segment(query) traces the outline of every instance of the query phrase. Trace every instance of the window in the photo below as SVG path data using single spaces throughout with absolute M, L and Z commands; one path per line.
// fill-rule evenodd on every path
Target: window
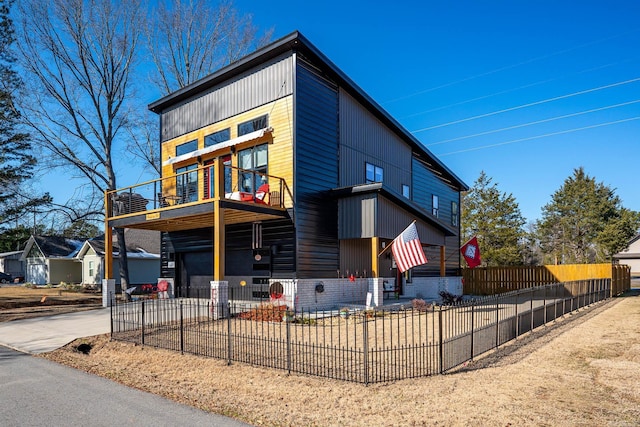
M 458 209 L 458 203 L 456 202 L 452 202 L 451 205 L 452 214 L 451 218 L 451 222 L 453 226 L 458 226 L 458 214 L 459 216 Z
M 432 212 L 433 216 L 438 217 L 439 207 L 439 199 L 437 195 L 432 195 Z
M 179 198 L 179 203 L 186 203 L 196 201 L 198 200 L 198 196 L 197 192 L 198 186 L 198 179 L 197 164 L 193 164 L 188 166 L 176 169 L 176 174 L 179 174 L 176 178 L 176 194 Z
M 267 128 L 268 124 L 267 115 L 264 115 L 240 124 L 238 126 L 238 136 L 240 136 L 259 130 Z
M 383 181 L 383 169 L 380 167 L 366 162 L 366 183 L 381 182 Z
M 178 156 L 197 150 L 197 140 L 193 140 L 176 146 L 176 156 Z
M 230 138 L 230 127 L 222 130 L 218 131 L 204 137 L 204 146 L 207 147 L 215 145 L 229 140 Z
M 402 194 L 405 198 L 410 199 L 410 188 L 408 185 L 404 185 L 403 183 L 402 188 Z
M 89 275 L 90 277 L 94 277 L 94 263 L 93 261 L 89 261 L 88 265 L 89 267 Z
M 240 191 L 248 193 L 255 193 L 256 189 L 263 183 L 263 175 L 267 174 L 268 159 L 267 158 L 267 144 L 263 144 L 258 146 L 243 150 L 238 153 L 238 165 L 241 170 L 239 173 L 239 179 Z M 258 173 L 250 172 L 251 171 L 259 172 Z

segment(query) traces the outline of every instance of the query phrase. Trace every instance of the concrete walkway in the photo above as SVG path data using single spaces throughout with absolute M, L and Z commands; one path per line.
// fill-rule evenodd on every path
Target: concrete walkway
M 8 347 L 25 353 L 36 354 L 49 352 L 61 347 L 78 338 L 102 334 L 110 332 L 110 309 L 106 308 L 93 310 L 34 318 L 0 323 L 0 345 Z

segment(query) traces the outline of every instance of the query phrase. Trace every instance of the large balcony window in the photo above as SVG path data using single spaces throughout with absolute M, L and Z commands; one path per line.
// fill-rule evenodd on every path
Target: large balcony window
M 258 146 L 243 150 L 238 153 L 239 173 L 239 181 L 240 191 L 248 193 L 254 193 L 261 185 L 266 183 L 266 177 L 268 166 L 267 144 L 263 144 Z M 258 173 L 244 172 L 246 171 L 253 171 Z

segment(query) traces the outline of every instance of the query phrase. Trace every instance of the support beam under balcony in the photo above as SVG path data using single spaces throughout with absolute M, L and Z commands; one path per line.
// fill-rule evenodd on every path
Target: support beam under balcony
M 214 164 L 214 223 L 213 261 L 214 271 L 214 281 L 220 281 L 224 280 L 225 272 L 225 210 L 221 206 L 221 201 L 224 196 L 224 169 L 221 157 L 216 157 Z

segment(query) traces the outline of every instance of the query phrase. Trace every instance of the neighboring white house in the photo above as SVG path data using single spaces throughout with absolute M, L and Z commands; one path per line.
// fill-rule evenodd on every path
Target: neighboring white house
M 614 255 L 613 259 L 619 262 L 619 264 L 625 264 L 631 266 L 631 276 L 640 276 L 640 233 L 633 238 L 629 242 L 628 246 L 622 251 Z
M 125 234 L 129 274 L 129 281 L 131 285 L 155 284 L 160 276 L 160 233 L 153 231 L 126 229 Z M 75 258 L 82 263 L 82 284 L 100 286 L 104 275 L 104 235 L 96 238 L 85 241 Z M 115 272 L 119 271 L 119 248 L 114 240 L 113 267 Z M 116 273 L 116 285 L 120 283 L 120 279 Z
M 71 283 L 80 283 L 82 278 L 82 272 L 81 265 L 75 258 L 79 250 L 82 245 L 82 241 L 56 236 L 31 236 L 27 242 L 20 259 L 25 263 L 25 281 L 31 283 L 39 285 L 52 284 L 58 284 L 62 282 Z
M 11 274 L 14 278 L 19 277 L 24 277 L 24 262 L 20 259 L 24 251 L 12 251 L 10 252 L 0 253 L 0 272 Z

